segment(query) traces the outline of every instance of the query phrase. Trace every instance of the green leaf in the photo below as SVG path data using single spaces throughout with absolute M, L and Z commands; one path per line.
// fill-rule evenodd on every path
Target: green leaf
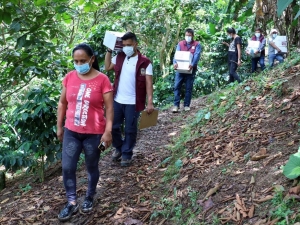
M 71 15 L 70 15 L 67 13 L 63 13 L 62 16 L 65 23 L 70 24 L 72 22 L 72 18 Z
M 11 13 L 7 12 L 4 11 L 2 15 L 2 19 L 6 24 L 10 24 L 12 22 Z
M 207 120 L 209 120 L 211 116 L 211 113 L 209 112 L 207 113 L 206 113 L 204 118 Z
M 36 6 L 46 6 L 46 1 L 44 0 L 36 0 L 34 1 Z
M 25 121 L 28 117 L 28 113 L 23 113 L 22 115 L 22 119 Z
M 294 19 L 295 21 L 300 15 L 300 9 Z
M 294 179 L 300 176 L 300 152 L 294 153 L 296 154 L 291 155 L 287 163 L 284 167 L 283 169 L 283 173 L 286 177 L 290 179 Z
M 250 91 L 251 88 L 248 86 L 246 86 L 245 89 L 246 91 Z
M 294 1 L 292 0 L 278 0 L 277 5 L 277 15 L 280 16 L 281 16 L 281 15 L 283 12 L 289 5 L 290 4 Z
M 26 41 L 26 35 L 24 35 L 22 36 L 17 39 L 17 43 L 16 48 L 19 49 L 23 47 Z
M 209 23 L 209 28 L 210 34 L 214 35 L 216 32 L 215 24 Z
M 89 3 L 85 5 L 84 8 L 84 12 L 90 12 L 92 8 L 91 4 Z
M 178 159 L 175 163 L 176 168 L 179 169 L 183 166 L 183 164 L 182 160 Z
M 16 32 L 20 31 L 21 27 L 21 24 L 17 21 L 13 21 L 11 25 L 10 24 L 10 29 Z

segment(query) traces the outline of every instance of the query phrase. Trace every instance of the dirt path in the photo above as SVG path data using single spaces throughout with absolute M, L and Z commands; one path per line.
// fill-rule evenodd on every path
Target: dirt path
M 140 131 L 138 135 L 138 141 L 134 151 L 134 165 L 128 168 L 123 168 L 117 163 L 111 162 L 111 154 L 106 155 L 99 163 L 100 173 L 100 179 L 97 188 L 96 201 L 94 210 L 88 214 L 76 213 L 69 222 L 61 223 L 57 220 L 57 215 L 59 211 L 65 203 L 65 194 L 62 181 L 61 170 L 60 164 L 51 170 L 52 175 L 42 184 L 37 182 L 33 182 L 35 178 L 31 176 L 18 181 L 12 181 L 8 182 L 7 188 L 0 192 L 0 224 L 6 224 L 10 225 L 17 224 L 105 224 L 125 224 L 129 225 L 138 224 L 149 224 L 153 202 L 157 201 L 164 194 L 160 192 L 162 183 L 161 181 L 164 169 L 160 167 L 160 163 L 170 155 L 168 148 L 174 137 L 179 135 L 181 129 L 184 124 L 187 117 L 193 114 L 198 110 L 195 106 L 193 110 L 188 113 L 182 112 L 177 114 L 173 114 L 167 110 L 160 112 L 157 126 Z M 87 186 L 87 179 L 84 164 L 77 170 L 77 192 L 80 204 L 83 200 Z M 198 106 L 199 100 L 193 104 Z

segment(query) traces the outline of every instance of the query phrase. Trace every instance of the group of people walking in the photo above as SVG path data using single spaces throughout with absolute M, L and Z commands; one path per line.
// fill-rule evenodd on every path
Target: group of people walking
M 107 76 L 100 71 L 97 59 L 92 48 L 86 44 L 80 44 L 73 49 L 72 54 L 75 70 L 70 71 L 64 78 L 62 82 L 62 91 L 58 105 L 57 118 L 57 137 L 62 143 L 62 167 L 63 181 L 67 198 L 67 203 L 60 212 L 57 218 L 61 221 L 66 221 L 80 209 L 83 213 L 90 212 L 93 207 L 97 184 L 99 180 L 99 170 L 98 165 L 100 157 L 100 153 L 112 144 L 114 148 L 111 161 L 120 162 L 121 166 L 126 167 L 132 164 L 133 149 L 136 143 L 138 119 L 141 111 L 146 110 L 150 115 L 153 111 L 153 84 L 152 79 L 153 71 L 151 61 L 138 50 L 138 43 L 136 35 L 128 31 L 122 38 L 123 48 L 116 56 L 112 57 L 112 50 L 108 48 L 105 57 L 105 71 L 113 70 L 115 74 L 113 86 Z M 176 72 L 174 90 L 174 106 L 171 112 L 179 112 L 181 85 L 185 83 L 184 111 L 189 111 L 191 102 L 194 79 L 201 53 L 201 44 L 194 39 L 194 29 L 185 29 L 185 39 L 179 42 L 176 51 L 189 51 L 193 57 L 188 69 L 191 73 L 184 73 Z M 229 47 L 228 52 L 229 82 L 241 81 L 236 71 L 241 64 L 241 47 L 242 41 L 233 28 L 228 28 L 227 33 L 231 41 L 225 44 Z M 76 172 L 79 156 L 84 151 L 86 167 L 88 175 L 88 186 L 84 200 L 80 207 L 77 201 L 76 188 Z M 264 70 L 264 56 L 265 40 L 261 29 L 257 29 L 251 40 L 260 40 L 261 45 L 258 51 L 262 54 L 257 58 L 252 58 L 252 73 L 256 70 L 258 61 Z M 275 39 L 278 32 L 273 28 L 269 49 L 269 60 L 274 60 L 270 63 L 271 67 L 275 58 L 282 63 L 283 59 L 280 54 L 275 54 L 275 49 L 281 52 L 271 40 Z M 173 62 L 175 71 L 179 67 L 175 58 Z

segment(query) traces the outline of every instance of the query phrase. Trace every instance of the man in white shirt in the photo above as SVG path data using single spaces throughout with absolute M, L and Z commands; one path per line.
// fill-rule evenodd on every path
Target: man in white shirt
M 112 131 L 113 141 L 113 145 L 116 149 L 112 156 L 113 161 L 118 161 L 121 157 L 121 166 L 130 166 L 132 162 L 133 149 L 135 145 L 137 136 L 137 129 L 138 119 L 141 111 L 145 109 L 146 101 L 147 96 L 147 107 L 146 109 L 149 114 L 153 112 L 154 108 L 153 103 L 153 85 L 152 76 L 153 74 L 151 61 L 137 50 L 137 39 L 135 34 L 131 32 L 127 32 L 122 38 L 123 47 L 123 51 L 119 53 L 115 57 L 111 58 L 112 50 L 108 49 L 105 58 L 105 71 L 114 70 L 115 72 L 114 89 L 114 119 Z M 122 136 L 121 127 L 125 121 L 125 137 L 123 140 Z

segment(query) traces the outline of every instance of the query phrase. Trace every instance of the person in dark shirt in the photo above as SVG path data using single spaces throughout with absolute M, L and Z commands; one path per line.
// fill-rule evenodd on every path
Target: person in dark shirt
M 230 83 L 235 81 L 236 79 L 240 84 L 241 80 L 239 76 L 236 71 L 239 65 L 240 67 L 241 63 L 241 48 L 242 42 L 241 38 L 237 35 L 235 29 L 233 28 L 228 28 L 227 31 L 228 36 L 231 40 L 230 39 L 231 42 L 230 43 L 224 42 L 222 43 L 229 47 L 228 51 L 228 55 L 229 75 L 229 81 Z

